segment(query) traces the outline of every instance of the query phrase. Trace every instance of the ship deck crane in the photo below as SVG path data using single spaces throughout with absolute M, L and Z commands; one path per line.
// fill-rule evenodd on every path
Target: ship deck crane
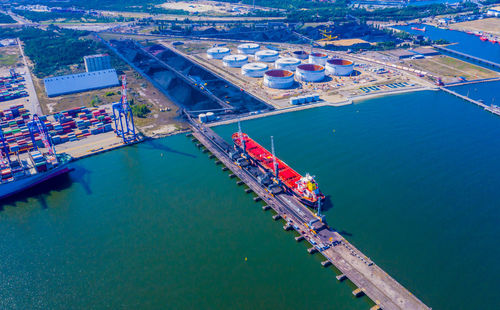
M 120 102 L 114 103 L 112 107 L 113 109 L 113 116 L 115 127 L 115 131 L 118 137 L 122 136 L 123 143 L 127 144 L 136 141 L 136 136 L 135 127 L 133 119 L 133 115 L 132 110 L 128 102 L 127 98 L 126 79 L 126 75 L 122 75 L 122 94 Z
M 243 138 L 243 134 L 241 128 L 240 120 L 238 118 L 238 133 L 240 141 L 242 147 L 242 151 L 244 155 L 246 151 L 245 142 Z
M 275 176 L 276 179 L 279 183 L 279 173 L 278 164 L 276 160 L 274 144 L 274 140 L 272 135 L 271 138 L 271 145 L 272 149 L 273 165 Z

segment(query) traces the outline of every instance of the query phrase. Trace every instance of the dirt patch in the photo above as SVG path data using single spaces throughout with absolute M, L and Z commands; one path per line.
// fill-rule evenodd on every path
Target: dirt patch
M 11 68 L 22 67 L 24 66 L 23 62 L 22 57 L 20 54 L 18 46 L 14 46 L 9 46 L 1 47 L 0 50 L 0 68 L 6 68 L 10 69 Z
M 457 77 L 463 77 L 469 80 L 481 79 L 497 77 L 499 76 L 499 74 L 491 70 L 478 66 L 450 57 L 442 55 L 442 56 L 431 57 L 423 59 L 417 59 L 404 61 L 409 64 L 414 68 L 429 72 L 434 75 L 442 77 L 445 83 L 456 82 Z

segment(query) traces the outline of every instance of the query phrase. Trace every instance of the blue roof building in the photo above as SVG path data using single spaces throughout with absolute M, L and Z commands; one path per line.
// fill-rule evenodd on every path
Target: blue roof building
M 87 72 L 69 75 L 59 76 L 44 79 L 45 89 L 48 97 L 87 91 L 97 89 L 112 87 L 119 85 L 118 77 L 116 71 L 113 69 L 99 71 Z

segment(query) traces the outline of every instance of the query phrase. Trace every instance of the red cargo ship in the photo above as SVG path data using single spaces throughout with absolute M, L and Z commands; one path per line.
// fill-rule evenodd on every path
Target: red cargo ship
M 302 176 L 278 158 L 275 158 L 278 168 L 278 179 L 285 185 L 287 189 L 294 193 L 305 204 L 312 207 L 317 207 L 318 201 L 324 199 L 324 195 L 320 191 L 314 177 L 308 174 L 304 177 Z M 242 141 L 243 141 L 245 152 L 259 167 L 267 172 L 272 171 L 274 174 L 273 155 L 267 150 L 252 139 L 246 134 L 237 132 L 232 135 L 233 142 L 238 148 L 242 149 Z

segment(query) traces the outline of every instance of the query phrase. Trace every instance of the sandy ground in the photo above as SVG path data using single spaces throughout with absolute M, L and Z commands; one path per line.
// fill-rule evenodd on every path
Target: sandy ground
M 452 29 L 463 31 L 480 31 L 492 34 L 499 35 L 500 37 L 500 18 L 496 18 L 487 18 L 480 20 L 470 21 L 452 24 L 449 27 Z
M 181 2 L 168 2 L 161 4 L 161 7 L 168 9 L 184 10 L 193 13 L 205 13 L 209 12 L 218 13 L 230 13 L 235 6 L 228 3 L 221 3 L 209 1 L 189 2 L 179 1 Z M 244 9 L 240 12 L 233 12 L 236 13 L 246 13 L 248 10 Z
M 351 46 L 355 44 L 366 43 L 370 44 L 370 42 L 360 39 L 339 39 L 341 40 L 325 41 L 316 41 L 319 45 L 324 46 L 330 44 L 336 46 Z

